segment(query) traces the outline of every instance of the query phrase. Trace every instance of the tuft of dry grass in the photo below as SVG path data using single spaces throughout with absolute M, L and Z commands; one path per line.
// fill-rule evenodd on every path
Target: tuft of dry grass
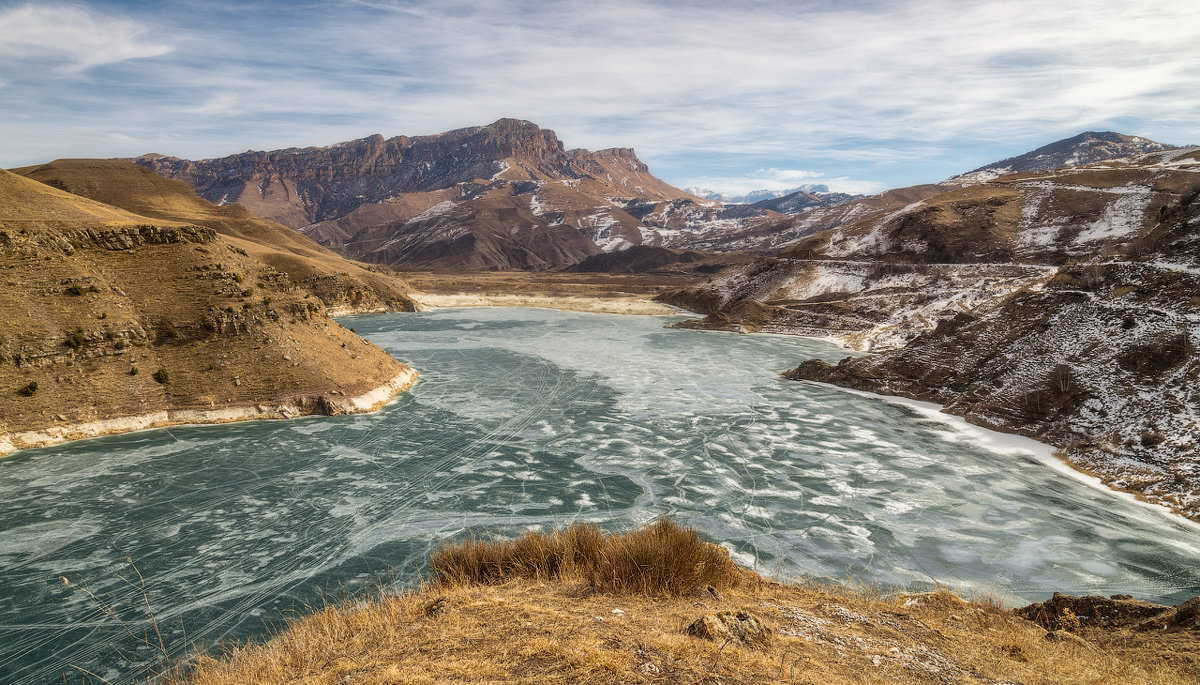
M 529 532 L 512 541 L 491 541 L 472 538 L 462 542 L 442 544 L 432 555 L 430 567 L 436 579 L 445 583 L 496 584 L 519 578 L 542 581 L 561 580 L 582 580 L 595 590 L 615 594 L 641 594 L 679 596 L 710 586 L 719 590 L 735 586 L 743 573 L 721 547 L 703 541 L 695 530 L 679 526 L 665 517 L 650 526 L 607 536 L 594 524 L 577 524 L 551 533 Z

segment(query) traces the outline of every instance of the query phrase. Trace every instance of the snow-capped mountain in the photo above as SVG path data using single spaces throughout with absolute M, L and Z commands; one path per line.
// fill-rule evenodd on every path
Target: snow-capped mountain
M 1006 174 L 1037 171 L 1045 171 L 1082 165 L 1139 154 L 1169 149 L 1173 146 L 1143 138 L 1109 131 L 1103 132 L 1088 131 L 1038 148 L 1028 153 L 988 164 L 963 174 L 952 177 L 944 182 L 950 184 L 968 184 L 988 181 Z

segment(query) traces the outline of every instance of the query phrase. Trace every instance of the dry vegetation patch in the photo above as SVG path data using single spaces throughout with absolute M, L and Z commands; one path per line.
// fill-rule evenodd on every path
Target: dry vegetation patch
M 780 584 L 741 570 L 719 590 L 709 586 L 698 592 L 678 592 L 650 580 L 667 568 L 678 568 L 674 555 L 705 563 L 693 532 L 666 522 L 633 532 L 606 536 L 585 525 L 547 535 L 531 534 L 509 543 L 472 541 L 444 546 L 431 562 L 443 579 L 413 591 L 377 594 L 301 618 L 267 644 L 231 648 L 221 657 L 200 656 L 189 674 L 167 678 L 169 685 L 218 685 L 252 683 L 754 683 L 783 682 L 820 684 L 869 683 L 1193 683 L 1200 672 L 1191 658 L 1195 636 L 1174 634 L 1171 646 L 1149 634 L 1095 631 L 1067 640 L 993 603 L 966 601 L 945 592 L 891 595 L 809 583 Z M 606 554 L 639 560 L 637 564 L 611 564 L 629 577 L 605 590 L 587 571 L 605 563 Z M 688 626 L 732 623 L 761 630 L 760 637 L 745 640 L 706 634 Z M 647 551 L 653 542 L 665 545 L 649 558 L 638 557 L 631 549 Z

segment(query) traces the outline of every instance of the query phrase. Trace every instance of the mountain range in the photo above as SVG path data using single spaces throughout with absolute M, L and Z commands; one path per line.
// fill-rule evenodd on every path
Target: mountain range
M 192 161 L 150 153 L 133 161 L 166 176 L 187 182 L 204 198 L 219 205 L 237 203 L 256 215 L 287 225 L 352 259 L 404 268 L 545 270 L 567 267 L 595 255 L 641 246 L 669 250 L 773 253 L 808 235 L 892 211 L 957 186 L 995 176 L 1005 169 L 1031 171 L 1167 148 L 1164 144 L 1114 133 L 1085 133 L 938 184 L 901 189 L 866 197 L 830 192 L 824 184 L 801 186 L 780 194 L 760 190 L 730 202 L 702 198 L 656 179 L 630 148 L 594 151 L 567 149 L 554 133 L 525 120 L 502 119 L 487 126 L 467 128 L 429 136 L 384 138 L 378 135 L 328 146 L 243 153 L 222 158 Z
M 737 226 L 774 213 L 754 208 L 726 209 L 719 203 L 698 199 L 655 178 L 629 148 L 595 151 L 565 148 L 554 133 L 526 121 L 503 119 L 488 126 L 456 130 L 433 136 L 384 138 L 375 136 L 327 147 L 244 153 L 220 159 L 191 161 L 157 155 L 140 156 L 135 162 L 169 177 L 186 181 L 203 197 L 218 204 L 239 203 L 257 215 L 279 221 L 352 258 L 381 264 L 464 269 L 544 269 L 569 265 L 594 254 L 642 244 L 667 246 L 677 235 L 727 226 Z

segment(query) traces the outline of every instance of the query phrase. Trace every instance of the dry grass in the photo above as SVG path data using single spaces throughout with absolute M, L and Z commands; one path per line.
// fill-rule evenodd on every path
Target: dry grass
M 675 565 L 662 553 L 639 557 L 657 538 L 689 549 L 688 532 L 662 522 L 649 529 L 608 537 L 587 526 L 495 545 L 477 541 L 444 547 L 438 554 L 444 572 L 486 581 L 488 585 L 444 580 L 398 596 L 381 593 L 316 612 L 297 621 L 266 644 L 231 647 L 221 657 L 198 657 L 189 673 L 165 677 L 166 685 L 470 683 L 754 683 L 783 682 L 838 685 L 853 683 L 1001 683 L 1044 684 L 1159 683 L 1169 685 L 1198 682 L 1197 638 L 1189 634 L 1162 635 L 1081 630 L 1084 641 L 1046 639 L 1046 631 L 993 603 L 964 601 L 946 592 L 890 596 L 832 586 L 773 583 L 743 571 L 737 585 L 701 600 L 665 591 L 642 569 L 656 563 L 663 572 Z M 772 640 L 754 649 L 687 636 L 683 628 L 700 616 L 724 611 L 755 613 L 772 628 Z M 624 558 L 611 571 L 627 578 L 609 591 L 599 591 L 581 572 L 607 552 Z
M 615 594 L 639 593 L 657 595 L 681 596 L 710 586 L 719 590 L 735 586 L 742 574 L 724 549 L 701 540 L 696 530 L 680 527 L 668 519 L 661 519 L 650 526 L 614 535 L 605 535 L 593 524 L 579 524 L 548 534 L 530 532 L 512 541 L 492 541 L 473 539 L 441 546 L 431 558 L 430 565 L 435 577 L 443 583 L 468 583 L 495 584 L 515 579 L 584 581 L 592 589 Z

